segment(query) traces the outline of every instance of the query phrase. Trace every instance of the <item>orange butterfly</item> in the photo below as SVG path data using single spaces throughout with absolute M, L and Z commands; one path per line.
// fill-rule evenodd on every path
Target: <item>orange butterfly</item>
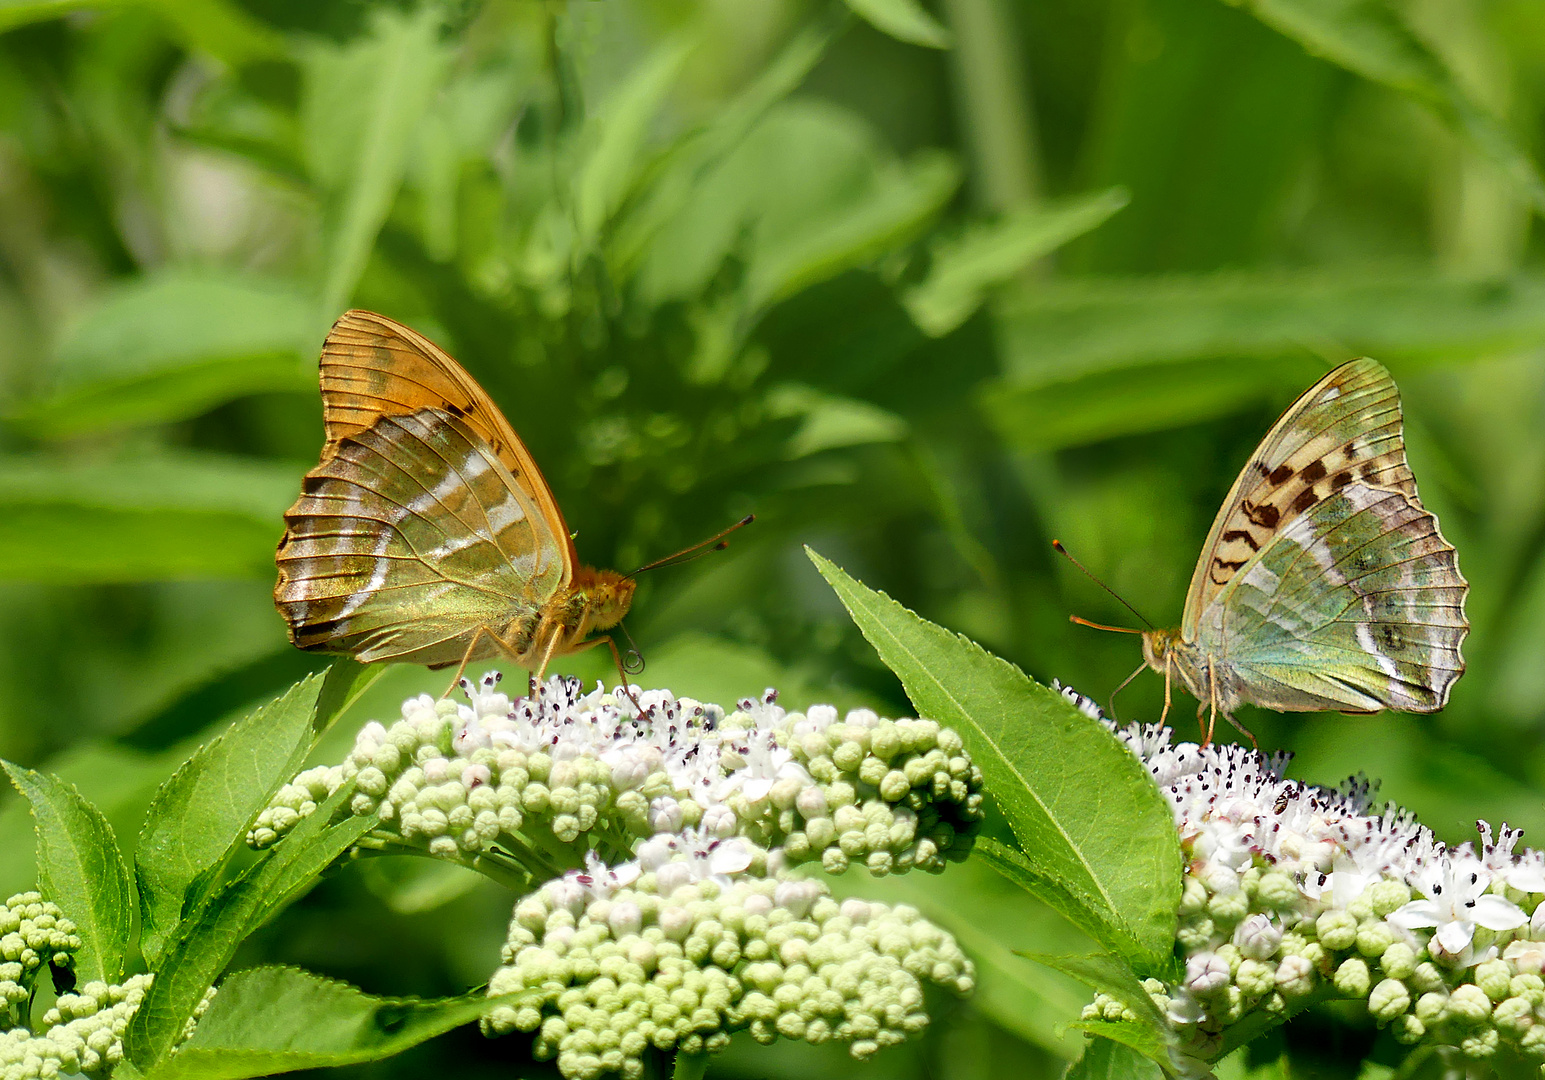
M 322 348 L 321 379 L 326 439 L 319 464 L 303 480 L 301 496 L 286 514 L 286 531 L 277 550 L 276 606 L 287 622 L 291 639 L 301 649 L 348 654 L 360 662 L 397 661 L 440 667 L 458 663 L 457 679 L 468 663 L 503 652 L 541 679 L 553 658 L 607 643 L 623 672 L 615 643 L 603 632 L 617 625 L 629 609 L 636 585 L 631 576 L 581 565 L 561 511 L 529 452 L 491 399 L 458 363 L 420 334 L 378 314 L 353 309 L 336 321 Z

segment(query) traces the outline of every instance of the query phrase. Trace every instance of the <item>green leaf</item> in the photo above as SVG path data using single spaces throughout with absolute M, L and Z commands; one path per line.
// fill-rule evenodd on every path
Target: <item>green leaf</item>
M 870 194 L 860 201 L 804 223 L 800 230 L 780 233 L 767 229 L 747 274 L 746 301 L 749 310 L 759 311 L 847 270 L 855 268 L 911 239 L 946 205 L 960 183 L 960 171 L 952 156 L 940 151 L 918 153 L 909 164 L 878 170 Z
M 316 674 L 296 684 L 280 698 L 261 707 L 198 750 L 158 791 L 152 803 L 136 849 L 136 868 L 140 891 L 142 950 L 149 965 L 156 970 L 180 923 L 197 915 L 231 857 L 244 842 L 246 830 L 276 789 L 295 775 L 313 743 L 313 718 L 324 678 Z
M 899 677 L 918 713 L 960 730 L 985 777 L 987 790 L 997 801 L 1036 873 L 1089 909 L 1093 920 L 1113 929 L 1123 954 L 1145 972 L 1166 968 L 1173 948 L 1182 861 L 1171 811 L 1139 761 L 1105 728 L 1076 709 L 1063 696 L 1030 680 L 1019 669 L 964 638 L 924 620 L 883 594 L 865 587 L 807 547 L 808 554 L 888 667 Z
M 1231 359 L 1204 360 L 1098 373 L 1067 382 L 1024 387 L 1005 382 L 986 382 L 978 390 L 978 400 L 986 416 L 1006 445 L 1018 451 L 1035 452 L 1087 444 L 1111 438 L 1163 430 L 1229 415 L 1272 399 L 1289 400 L 1318 370 L 1308 358 L 1271 358 L 1247 364 Z
M 148 7 L 162 17 L 174 37 L 191 48 L 232 64 L 274 57 L 283 52 L 283 39 L 230 0 L 8 0 L 0 5 L 0 32 L 31 23 L 57 18 L 81 11 L 96 12 L 114 8 Z
M 1112 189 L 1046 206 L 1028 206 L 1005 215 L 997 221 L 976 224 L 955 237 L 935 242 L 928 277 L 902 294 L 904 304 L 917 326 L 930 336 L 941 337 L 965 322 L 980 306 L 988 289 L 1010 279 L 1041 257 L 1098 226 L 1126 205 L 1130 198 L 1123 188 Z
M 481 1017 L 492 1008 L 518 1001 L 519 995 L 472 995 L 434 1000 L 378 998 L 345 984 L 292 967 L 263 967 L 238 972 L 226 978 L 191 1039 L 153 1075 L 156 1080 L 236 1080 L 304 1069 L 323 1068 L 381 1060 Z
M 1046 876 L 1021 852 L 990 838 L 979 838 L 973 854 L 994 869 L 1003 877 L 1050 907 L 1098 942 L 1116 952 L 1126 948 L 1124 939 L 1127 933 L 1124 927 L 1110 923 L 1098 909 L 1087 904 L 1078 896 Z
M 46 898 L 56 903 L 76 925 L 83 947 L 76 953 L 75 971 L 82 982 L 99 981 L 113 983 L 120 981 L 130 943 L 135 907 L 134 890 L 113 831 L 103 814 L 72 786 L 52 776 L 0 761 L 16 788 L 30 803 L 36 831 L 38 888 Z
M 96 463 L 39 456 L 0 458 L 0 579 L 80 583 L 141 581 L 150 579 L 271 576 L 281 516 L 298 491 L 299 468 L 202 452 L 160 453 L 133 460 Z
M 1019 387 L 1042 387 L 1099 372 L 1123 371 L 1141 365 L 1213 358 L 1312 356 L 1319 371 L 1325 367 L 1322 356 L 1374 355 L 1386 360 L 1487 355 L 1545 344 L 1545 277 L 1520 275 L 1512 278 L 1456 279 L 1427 275 L 1250 274 L 1233 272 L 1208 275 L 1045 282 L 1004 297 L 995 309 L 1005 379 Z
M 1025 957 L 1049 966 L 1118 1001 L 1135 1015 L 1136 1020 L 1090 1020 L 1077 1022 L 1072 1026 L 1116 1042 L 1168 1070 L 1171 1066 L 1169 1052 L 1174 1040 L 1174 1032 L 1129 966 L 1121 959 L 1109 954 L 1078 956 L 1020 953 Z
M 641 150 L 650 128 L 694 43 L 687 40 L 671 40 L 658 47 L 648 59 L 619 84 L 597 113 L 587 120 L 586 137 L 593 143 L 576 177 L 575 205 L 579 249 L 589 251 L 639 175 Z
M 952 34 L 928 13 L 917 0 L 845 0 L 851 10 L 880 31 L 903 42 L 938 49 L 948 49 L 952 43 Z
M 1158 1064 L 1149 1057 L 1129 1046 L 1105 1037 L 1095 1037 L 1090 1040 L 1083 1057 L 1065 1073 L 1064 1080 L 1162 1080 L 1164 1073 Z
M 318 182 L 333 193 L 326 216 L 324 267 L 318 310 L 328 323 L 347 306 L 404 177 L 413 138 L 448 65 L 447 51 L 438 38 L 443 13 L 437 5 L 427 4 L 410 16 L 377 9 L 373 34 L 345 47 L 316 46 L 306 54 L 302 123 L 308 166 Z
M 141 1006 L 132 1019 L 125 1038 L 125 1057 L 146 1074 L 163 1063 L 181 1038 L 190 1017 L 245 938 L 303 892 L 332 863 L 378 822 L 374 816 L 349 816 L 335 826 L 328 822 L 353 794 L 353 783 L 344 785 L 285 837 L 265 858 L 221 889 L 178 932 Z
M 47 437 L 69 436 L 120 426 L 184 419 L 239 396 L 278 390 L 314 392 L 315 365 L 302 355 L 310 346 L 312 303 L 288 283 L 207 270 L 196 273 L 178 269 L 150 275 L 112 292 L 80 320 L 61 345 L 48 373 L 50 393 L 15 407 L 10 417 L 29 431 Z
M 1465 90 L 1443 59 L 1426 44 L 1404 20 L 1397 7 L 1382 0 L 1228 0 L 1247 9 L 1277 31 L 1294 40 L 1310 52 L 1374 82 L 1385 85 L 1428 105 L 1498 166 L 1541 213 L 1545 213 L 1545 182 L 1533 161 L 1503 124 Z

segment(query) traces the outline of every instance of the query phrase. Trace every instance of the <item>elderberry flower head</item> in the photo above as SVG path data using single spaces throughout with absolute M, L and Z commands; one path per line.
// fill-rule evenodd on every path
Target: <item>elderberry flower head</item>
M 830 705 L 790 714 L 777 705 L 775 692 L 741 701 L 733 712 L 661 691 L 633 691 L 644 713 L 625 695 L 555 676 L 530 697 L 513 700 L 497 691 L 497 673 L 476 684 L 463 680 L 467 705 L 422 696 L 405 703 L 400 721 L 365 725 L 344 763 L 307 770 L 279 791 L 248 834 L 253 847 L 268 847 L 346 782 L 354 782 L 353 813 L 381 815 L 372 844 L 422 850 L 451 859 L 467 859 L 496 847 L 553 857 L 556 842 L 579 852 L 593 848 L 612 861 L 625 861 L 637 839 L 693 827 L 720 838 L 742 836 L 759 846 L 780 848 L 790 863 L 818 860 L 833 873 L 857 861 L 878 874 L 919 868 L 935 872 L 967 854 L 982 817 L 981 775 L 956 732 L 928 720 L 886 720 L 863 708 L 840 717 Z
M 38 973 L 45 964 L 69 968 L 73 963 L 73 954 L 83 945 L 72 922 L 64 917 L 60 909 L 36 892 L 15 894 L 0 905 L 0 1027 L 16 1026 L 25 1021 L 24 1011 L 32 996 Z
M 833 899 L 825 884 L 766 872 L 778 861 L 740 838 L 718 839 L 692 831 L 646 842 L 636 864 L 608 868 L 598 865 L 553 881 L 517 904 L 500 967 L 489 983 L 490 996 L 537 990 L 536 999 L 493 1009 L 483 1020 L 485 1033 L 535 1032 L 535 1056 L 554 1059 L 567 1080 L 592 1080 L 610 1072 L 630 1078 L 643 1076 L 647 1049 L 703 1054 L 724 1048 L 732 1031 L 745 1029 L 763 1043 L 780 1037 L 844 1042 L 861 1059 L 926 1027 L 922 983 L 931 982 L 963 995 L 973 989 L 974 969 L 952 939 L 909 907 Z
M 1069 699 L 1102 722 L 1141 760 L 1171 806 L 1187 860 L 1177 934 L 1185 972 L 1173 985 L 1149 979 L 1147 990 L 1178 1035 L 1173 1064 L 1182 1074 L 1205 1075 L 1224 1044 L 1225 1029 L 1255 1014 L 1285 1015 L 1314 996 L 1361 1000 L 1375 1020 L 1403 1043 L 1449 1047 L 1474 1060 L 1488 1058 L 1504 1045 L 1529 1060 L 1545 1063 L 1545 858 L 1533 850 L 1514 851 L 1522 831 L 1478 823 L 1481 844 L 1444 845 L 1409 813 L 1391 805 L 1375 809 L 1372 784 L 1354 777 L 1333 791 L 1284 777 L 1289 758 L 1237 747 L 1172 743 L 1173 731 L 1157 725 L 1111 725 L 1088 699 L 1064 688 Z M 1085 1018 L 1120 1019 L 1124 1006 L 1098 995 Z

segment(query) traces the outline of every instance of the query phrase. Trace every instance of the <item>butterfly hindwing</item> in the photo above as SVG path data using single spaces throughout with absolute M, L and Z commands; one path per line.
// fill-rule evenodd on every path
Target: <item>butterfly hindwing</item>
M 396 324 L 366 313 L 351 313 L 338 323 L 324 350 L 324 398 L 329 440 L 319 465 L 306 477 L 301 496 L 286 516 L 287 529 L 276 556 L 280 573 L 274 597 L 299 647 L 349 653 L 361 662 L 390 659 L 438 665 L 464 659 L 480 627 L 500 629 L 538 610 L 572 575 L 572 541 L 541 504 L 552 497 L 528 456 L 499 413 L 456 364 L 437 350 L 425 353 L 408 337 L 390 345 Z M 379 341 L 366 348 L 348 322 L 364 322 Z M 491 654 L 495 643 L 486 637 L 475 655 Z M 456 396 L 463 380 L 471 387 L 472 397 Z M 510 466 L 527 470 L 524 484 Z M 452 400 L 435 400 L 442 388 Z M 480 411 L 489 421 L 473 423 Z
M 1415 501 L 1416 486 L 1405 458 L 1398 391 L 1384 367 L 1367 358 L 1341 365 L 1304 393 L 1272 427 L 1235 483 L 1218 514 L 1198 562 L 1187 597 L 1182 626 L 1183 635 L 1192 639 L 1199 616 L 1234 576 L 1280 531 L 1329 495 L 1354 481 L 1401 492 Z
M 1300 516 L 1270 542 L 1229 584 L 1203 618 L 1203 642 L 1222 642 L 1228 665 L 1256 705 L 1285 710 L 1318 709 L 1432 711 L 1442 707 L 1464 666 L 1460 648 L 1469 627 L 1463 612 L 1465 589 L 1454 550 L 1439 534 L 1435 518 L 1405 494 L 1353 482 Z
M 1463 610 L 1466 588 L 1453 547 L 1441 536 L 1435 516 L 1422 507 L 1405 457 L 1398 392 L 1383 367 L 1366 358 L 1338 367 L 1301 397 L 1267 435 L 1219 514 L 1193 580 L 1183 633 L 1209 656 L 1244 701 L 1282 710 L 1340 709 L 1430 712 L 1442 707 L 1464 666 L 1460 648 L 1469 627 Z

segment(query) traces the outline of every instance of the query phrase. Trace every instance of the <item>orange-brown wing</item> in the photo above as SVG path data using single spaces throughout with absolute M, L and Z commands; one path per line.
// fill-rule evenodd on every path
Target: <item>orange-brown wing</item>
M 483 438 L 527 496 L 535 503 L 564 553 L 563 583 L 571 582 L 578 559 L 569 530 L 549 486 L 520 438 L 488 395 L 454 359 L 419 333 L 377 313 L 355 309 L 339 317 L 324 342 L 321 359 L 321 385 L 327 443 L 321 456 L 324 463 L 335 451 L 340 440 L 371 427 L 380 417 L 410 415 L 428 407 L 445 410 Z

